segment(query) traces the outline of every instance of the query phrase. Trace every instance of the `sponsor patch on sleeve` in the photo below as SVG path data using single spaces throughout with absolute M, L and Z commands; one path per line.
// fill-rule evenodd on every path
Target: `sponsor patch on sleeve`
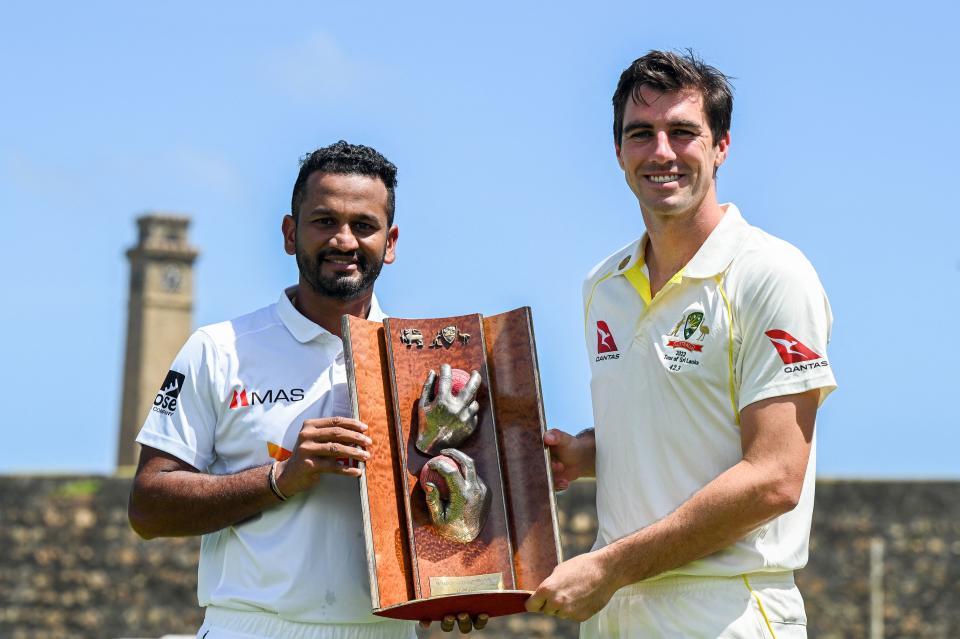
M 811 349 L 787 332 L 779 329 L 772 329 L 765 332 L 783 362 L 785 373 L 795 373 L 829 366 L 827 359 Z
M 185 380 L 185 375 L 173 370 L 169 370 L 160 390 L 156 396 L 151 410 L 169 416 L 175 412 L 178 404 L 178 398 Z

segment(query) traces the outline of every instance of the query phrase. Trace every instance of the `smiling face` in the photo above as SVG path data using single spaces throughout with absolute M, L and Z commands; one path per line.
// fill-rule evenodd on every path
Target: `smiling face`
M 642 102 L 629 98 L 625 106 L 621 141 L 616 150 L 619 164 L 624 171 L 627 183 L 636 196 L 644 213 L 659 218 L 673 218 L 692 215 L 705 206 L 716 205 L 715 170 L 725 161 L 729 144 L 729 132 L 715 144 L 704 112 L 702 95 L 697 90 L 684 90 L 665 93 L 641 87 Z
M 383 265 L 394 262 L 397 226 L 389 227 L 387 222 L 388 192 L 383 182 L 378 178 L 359 175 L 317 172 L 308 176 L 304 198 L 295 221 L 290 215 L 284 219 L 284 240 L 287 253 L 296 256 L 301 282 L 323 296 L 341 300 L 355 299 L 371 288 Z

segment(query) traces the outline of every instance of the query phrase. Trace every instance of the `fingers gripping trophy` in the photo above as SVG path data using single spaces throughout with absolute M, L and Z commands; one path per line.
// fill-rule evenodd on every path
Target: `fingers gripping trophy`
M 541 441 L 545 428 L 530 311 L 524 308 L 489 317 L 474 315 L 428 319 L 386 318 L 382 324 L 345 315 L 342 326 L 349 387 L 355 417 L 368 425 L 372 444 L 360 478 L 373 612 L 378 615 L 403 619 L 440 620 L 452 613 L 502 615 L 523 612 L 525 600 L 560 560 L 560 545 L 548 454 Z

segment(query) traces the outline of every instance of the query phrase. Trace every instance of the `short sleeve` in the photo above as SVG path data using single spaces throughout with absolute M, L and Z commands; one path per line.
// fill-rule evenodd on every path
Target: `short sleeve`
M 739 408 L 769 398 L 820 389 L 820 404 L 837 386 L 827 354 L 832 322 L 832 315 L 828 300 L 814 269 L 800 252 L 789 246 L 774 259 L 753 263 L 745 269 L 737 286 L 739 292 L 735 325 L 739 324 L 741 344 L 736 365 L 739 383 Z
M 206 470 L 214 459 L 214 437 L 220 400 L 218 389 L 219 373 L 216 358 L 216 348 L 208 336 L 198 330 L 188 340 L 176 357 L 159 389 L 150 412 L 137 438 L 138 443 L 164 451 L 190 464 L 199 470 Z

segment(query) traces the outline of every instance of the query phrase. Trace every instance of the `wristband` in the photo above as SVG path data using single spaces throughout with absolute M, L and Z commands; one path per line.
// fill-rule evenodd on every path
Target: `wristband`
M 269 487 L 276 497 L 281 501 L 285 501 L 289 498 L 281 492 L 277 484 L 275 470 L 276 472 L 276 467 L 279 462 L 275 461 L 271 467 L 268 476 Z

